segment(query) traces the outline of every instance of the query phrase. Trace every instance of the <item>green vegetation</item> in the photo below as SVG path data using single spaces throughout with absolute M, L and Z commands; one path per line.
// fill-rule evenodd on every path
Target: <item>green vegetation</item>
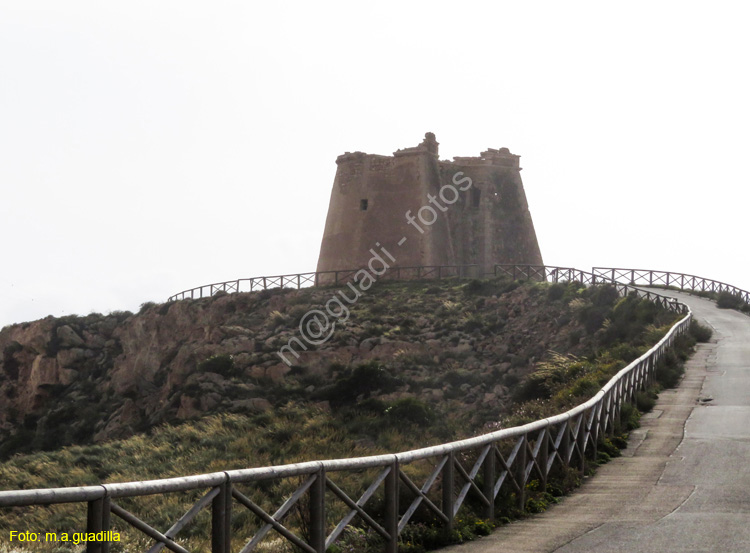
M 225 377 L 240 376 L 240 375 L 235 366 L 233 357 L 230 355 L 224 354 L 222 355 L 216 355 L 198 364 L 198 371 L 202 373 L 211 372 L 218 374 Z
M 718 307 L 724 309 L 733 309 L 745 312 L 750 312 L 750 305 L 744 302 L 742 298 L 739 294 L 734 294 L 728 291 L 722 291 L 717 295 L 716 299 Z
M 733 309 L 750 315 L 750 305 L 743 300 L 741 295 L 732 293 L 728 291 L 716 292 L 701 291 L 695 290 L 690 292 L 695 295 L 716 301 L 718 308 L 727 309 Z M 669 287 L 671 289 L 680 290 L 679 288 Z
M 666 290 L 683 291 L 699 297 L 710 299 L 717 302 L 717 307 L 724 309 L 734 309 L 750 315 L 750 303 L 745 302 L 740 293 L 733 293 L 729 291 L 716 292 L 701 290 L 692 290 L 689 288 L 681 288 L 677 286 L 669 285 L 671 286 L 652 286 L 655 288 Z

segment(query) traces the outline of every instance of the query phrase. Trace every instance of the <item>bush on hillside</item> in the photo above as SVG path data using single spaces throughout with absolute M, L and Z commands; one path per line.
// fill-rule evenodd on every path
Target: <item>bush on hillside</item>
M 740 309 L 744 303 L 741 296 L 732 293 L 727 291 L 722 291 L 724 292 L 720 292 L 717 298 L 717 307 L 724 309 Z
M 236 376 L 236 370 L 233 357 L 230 355 L 216 355 L 198 364 L 198 370 L 201 372 L 210 372 L 218 374 L 225 377 L 229 377 Z
M 697 342 L 706 343 L 710 341 L 712 337 L 713 333 L 712 329 L 697 322 L 698 321 L 692 320 L 690 327 L 690 332 Z

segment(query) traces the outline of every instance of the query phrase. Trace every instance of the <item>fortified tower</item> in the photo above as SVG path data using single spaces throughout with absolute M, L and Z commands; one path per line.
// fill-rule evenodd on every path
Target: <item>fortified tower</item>
M 519 156 L 511 154 L 507 148 L 489 149 L 477 157 L 457 157 L 452 161 L 439 160 L 437 142 L 433 133 L 427 133 L 421 144 L 394 152 L 392 156 L 348 152 L 336 158 L 337 167 L 317 268 L 318 272 L 364 267 L 373 256 L 372 248 L 392 266 L 460 265 L 477 264 L 483 272 L 492 272 L 494 264 L 543 264 L 520 175 Z

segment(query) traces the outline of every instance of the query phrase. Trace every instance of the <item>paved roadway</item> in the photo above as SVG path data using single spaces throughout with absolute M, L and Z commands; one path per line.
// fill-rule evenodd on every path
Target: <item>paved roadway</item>
M 714 343 L 701 345 L 688 363 L 685 377 L 677 389 L 662 392 L 654 411 L 643 417 L 641 428 L 632 433 L 629 446 L 622 456 L 605 465 L 576 492 L 543 514 L 502 527 L 490 536 L 469 544 L 447 548 L 449 553 L 584 553 L 632 552 L 640 553 L 688 552 L 725 553 L 750 552 L 750 317 L 731 310 L 720 310 L 711 302 L 685 294 L 669 292 L 690 306 L 697 318 L 714 328 Z

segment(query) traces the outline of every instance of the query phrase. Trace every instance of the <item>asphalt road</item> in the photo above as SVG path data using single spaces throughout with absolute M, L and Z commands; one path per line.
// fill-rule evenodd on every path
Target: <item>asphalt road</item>
M 697 318 L 714 328 L 713 344 L 702 344 L 688 363 L 685 377 L 677 389 L 662 392 L 655 410 L 642 418 L 642 427 L 632 434 L 629 446 L 622 456 L 605 465 L 576 492 L 543 514 L 502 527 L 492 535 L 472 543 L 445 549 L 452 553 L 513 553 L 517 552 L 596 553 L 624 552 L 644 553 L 685 552 L 727 553 L 750 552 L 750 317 L 731 310 L 720 310 L 710 301 L 671 291 L 666 293 L 689 305 Z

